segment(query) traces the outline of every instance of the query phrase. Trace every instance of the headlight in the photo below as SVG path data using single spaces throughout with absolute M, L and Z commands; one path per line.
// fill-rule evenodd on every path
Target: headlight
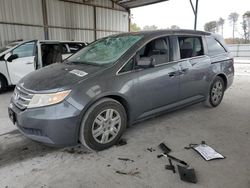
M 59 103 L 65 99 L 69 94 L 71 91 L 72 90 L 68 90 L 66 91 L 59 92 L 55 93 L 43 94 L 35 94 L 32 98 L 27 108 L 32 108 L 46 106 L 55 104 Z

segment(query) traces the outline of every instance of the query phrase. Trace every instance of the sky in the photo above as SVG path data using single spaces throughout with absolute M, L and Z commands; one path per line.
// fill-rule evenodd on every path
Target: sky
M 173 25 L 178 25 L 182 29 L 193 29 L 194 25 L 194 16 L 189 0 L 171 0 L 164 2 L 133 9 L 131 10 L 132 16 L 132 23 L 136 23 L 138 25 L 142 28 L 146 25 L 156 25 L 160 29 L 171 27 Z M 241 26 L 240 22 L 242 22 L 242 16 L 246 11 L 250 11 L 250 0 L 199 0 L 198 20 L 197 27 L 198 30 L 204 30 L 204 26 L 206 22 L 213 21 L 217 21 L 221 17 L 225 19 L 224 32 L 224 37 L 227 38 L 232 37 L 232 28 L 228 20 L 228 15 L 232 12 L 236 12 L 240 15 L 239 20 L 237 26 L 236 37 L 239 37 L 242 32 Z M 195 3 L 195 0 L 192 1 Z

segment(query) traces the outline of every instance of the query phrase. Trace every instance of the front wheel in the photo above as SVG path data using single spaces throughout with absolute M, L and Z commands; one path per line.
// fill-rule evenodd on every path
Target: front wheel
M 127 117 L 126 112 L 124 108 L 118 101 L 108 98 L 103 98 L 91 106 L 84 116 L 81 125 L 79 138 L 81 143 L 88 148 L 92 150 L 103 150 L 108 148 L 117 143 L 126 128 L 127 121 Z
M 221 77 L 217 76 L 214 80 L 210 88 L 209 94 L 206 102 L 206 105 L 210 107 L 217 107 L 221 102 L 223 98 L 225 89 L 225 85 L 224 81 Z

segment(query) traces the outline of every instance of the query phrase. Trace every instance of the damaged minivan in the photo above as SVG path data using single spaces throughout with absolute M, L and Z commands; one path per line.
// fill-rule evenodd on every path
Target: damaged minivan
M 5 47 L 0 49 L 0 92 L 6 89 L 6 87 L 11 85 L 15 85 L 19 82 L 21 78 L 33 71 L 51 64 L 58 62 L 60 62 L 81 49 L 88 44 L 84 42 L 68 41 L 55 41 L 45 40 L 43 41 L 33 40 L 31 41 L 25 41 L 21 42 L 21 41 L 11 43 Z
M 217 35 L 201 31 L 183 30 L 161 30 L 119 34 L 97 40 L 70 57 L 62 63 L 56 63 L 31 73 L 25 77 L 17 84 L 9 106 L 9 116 L 12 121 L 22 133 L 31 139 L 51 145 L 61 146 L 74 145 L 79 142 L 88 148 L 94 150 L 102 150 L 108 148 L 117 143 L 127 127 L 139 121 L 190 105 L 202 102 L 211 107 L 216 107 L 221 103 L 225 90 L 231 86 L 234 76 L 234 62 L 223 42 Z

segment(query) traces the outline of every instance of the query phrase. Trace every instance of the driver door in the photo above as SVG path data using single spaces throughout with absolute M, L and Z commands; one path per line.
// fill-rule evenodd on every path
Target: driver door
M 175 103 L 178 99 L 179 95 L 179 65 L 175 62 L 171 62 L 172 51 L 170 47 L 170 41 L 168 37 L 161 37 L 150 42 L 139 51 L 139 58 L 152 58 L 154 66 L 146 68 L 147 67 L 136 67 L 137 71 L 132 74 L 137 78 L 134 83 L 134 100 L 136 117 L 143 118 L 162 111 L 166 108 L 171 104 Z
M 14 54 L 18 56 L 18 58 L 11 61 L 7 61 L 7 65 L 10 77 L 11 83 L 14 85 L 16 85 L 20 80 L 22 78 L 31 72 L 35 70 L 34 61 L 35 56 L 36 42 L 34 41 L 30 41 L 23 44 L 22 44 L 10 52 L 12 56 Z

